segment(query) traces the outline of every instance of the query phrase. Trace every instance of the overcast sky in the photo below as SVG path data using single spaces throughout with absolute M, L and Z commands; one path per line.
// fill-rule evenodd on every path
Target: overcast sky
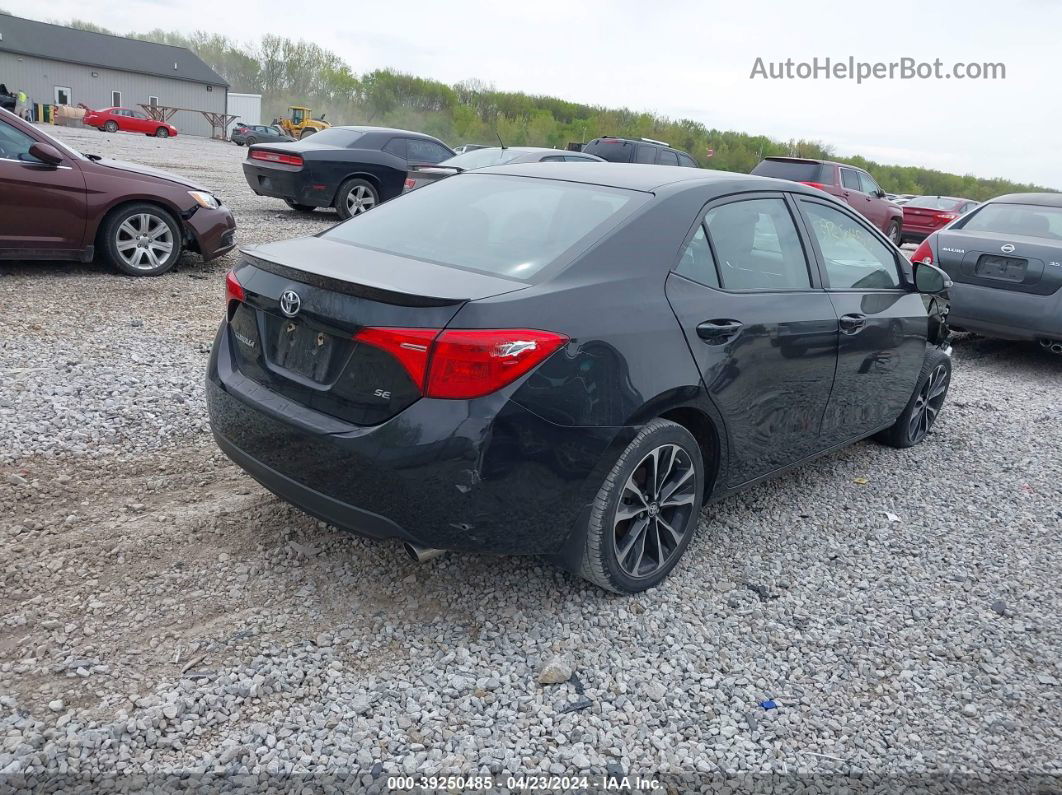
M 311 40 L 340 54 L 358 73 L 385 66 L 450 83 L 475 76 L 501 89 L 553 95 L 576 101 L 691 118 L 709 126 L 782 138 L 811 138 L 832 144 L 839 154 L 860 154 L 881 162 L 920 165 L 986 177 L 997 176 L 1062 188 L 1062 93 L 1059 89 L 1062 3 L 1057 0 L 955 0 L 864 3 L 805 0 L 793 3 L 760 1 L 543 0 L 513 4 L 472 0 L 404 0 L 400 3 L 352 3 L 347 0 L 255 0 L 251 4 L 191 0 L 0 0 L 0 7 L 26 17 L 51 20 L 86 19 L 120 32 L 161 28 L 189 32 L 200 28 L 248 42 L 267 32 Z M 757 56 L 768 62 L 818 59 L 877 61 L 942 59 L 946 71 L 956 62 L 1004 63 L 1005 80 L 871 80 L 860 85 L 846 80 L 750 80 Z

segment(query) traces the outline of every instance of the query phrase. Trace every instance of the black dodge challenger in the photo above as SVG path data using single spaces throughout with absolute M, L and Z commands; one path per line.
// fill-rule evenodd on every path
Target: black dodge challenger
M 329 128 L 296 142 L 259 144 L 250 147 L 243 167 L 246 180 L 256 194 L 283 199 L 294 210 L 311 212 L 320 207 L 334 207 L 342 220 L 360 214 L 402 193 L 407 173 L 412 165 L 436 164 L 453 156 L 454 152 L 439 140 L 422 133 L 386 128 L 347 126 Z
M 379 538 L 400 538 L 417 560 L 447 549 L 547 555 L 604 588 L 629 593 L 653 586 L 676 565 L 697 529 L 702 505 L 828 451 L 871 435 L 897 448 L 925 440 L 945 400 L 951 373 L 942 270 L 912 264 L 862 216 L 821 191 L 784 180 L 632 163 L 534 163 L 460 173 L 316 235 L 252 248 L 227 278 L 226 310 L 208 364 L 207 397 L 214 438 L 232 459 L 274 493 L 339 527 Z

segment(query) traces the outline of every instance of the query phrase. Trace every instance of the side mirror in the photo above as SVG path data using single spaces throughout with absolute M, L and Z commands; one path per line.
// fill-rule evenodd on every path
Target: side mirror
M 925 263 L 914 263 L 915 288 L 919 293 L 930 294 L 938 294 L 950 288 L 953 283 L 943 270 L 933 265 Z
M 880 189 L 876 191 L 876 196 L 879 198 L 883 198 L 887 195 L 886 194 L 883 190 Z
M 51 166 L 55 166 L 63 162 L 64 158 L 62 154 L 55 147 L 50 144 L 42 142 L 34 142 L 29 149 L 29 154 L 41 162 Z

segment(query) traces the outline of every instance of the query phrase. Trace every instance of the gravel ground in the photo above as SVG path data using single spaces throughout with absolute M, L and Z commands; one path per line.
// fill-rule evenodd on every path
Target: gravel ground
M 905 452 L 862 443 L 710 508 L 685 559 L 664 586 L 631 599 L 609 595 L 535 560 L 452 554 L 417 567 L 396 545 L 350 537 L 274 499 L 217 453 L 207 432 L 201 382 L 232 255 L 207 265 L 190 256 L 176 272 L 152 280 L 121 277 L 100 266 L 41 263 L 0 265 L 0 299 L 12 312 L 0 344 L 0 786 L 107 786 L 107 780 L 159 782 L 165 773 L 225 775 L 231 785 L 384 787 L 387 774 L 585 774 L 620 773 L 669 777 L 733 773 L 841 774 L 886 783 L 914 775 L 923 783 L 962 773 L 961 786 L 1016 789 L 1015 772 L 1062 774 L 1062 732 L 1059 728 L 1062 432 L 1057 412 L 1062 362 L 1029 346 L 970 338 L 957 341 L 954 385 L 936 430 L 923 445 Z M 237 214 L 242 245 L 320 231 L 336 219 L 331 212 L 305 216 L 248 192 L 238 164 L 246 150 L 218 142 L 61 130 L 76 148 L 185 173 L 215 189 Z M 548 674 L 560 684 L 539 684 L 540 668 L 551 659 Z

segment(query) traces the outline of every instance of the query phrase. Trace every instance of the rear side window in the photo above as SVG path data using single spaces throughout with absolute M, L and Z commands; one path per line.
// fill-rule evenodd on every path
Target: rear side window
M 402 159 L 406 159 L 406 154 L 407 150 L 406 143 L 406 139 L 396 138 L 387 142 L 382 148 L 386 152 Z
M 812 233 L 819 245 L 826 267 L 830 287 L 842 289 L 886 289 L 899 287 L 900 283 L 896 260 L 891 250 L 859 222 L 842 212 L 818 203 L 801 200 L 801 206 L 809 221 Z
M 717 256 L 722 287 L 733 290 L 758 290 L 805 289 L 810 287 L 810 278 L 806 259 L 794 221 L 784 201 L 776 198 L 736 201 L 714 208 L 707 213 L 705 223 Z
M 597 239 L 650 199 L 647 193 L 534 178 L 464 173 L 438 182 L 429 190 L 413 191 L 398 200 L 382 204 L 370 213 L 361 214 L 323 233 L 324 238 L 397 255 L 529 282 L 538 272 L 557 261 L 568 251 Z
M 673 151 L 665 149 L 660 149 L 658 163 L 663 165 L 678 166 L 678 159 L 677 154 Z
M 685 249 L 677 267 L 676 272 L 692 280 L 705 285 L 718 288 L 720 284 L 715 262 L 702 223 Z
M 412 163 L 420 163 L 437 164 L 453 156 L 451 152 L 439 144 L 432 141 L 413 139 L 409 139 L 407 143 L 407 159 Z
M 650 164 L 655 163 L 657 152 L 655 147 L 642 144 L 637 147 L 636 163 Z
M 815 162 L 783 160 L 764 160 L 750 172 L 756 175 L 802 182 L 818 182 L 824 184 L 833 184 L 833 167 Z
M 693 158 L 683 153 L 679 153 L 678 156 L 679 160 L 679 164 L 684 167 L 696 168 L 697 165 Z
M 606 139 L 594 139 L 582 149 L 585 153 L 592 154 L 610 162 L 631 162 L 635 146 L 632 142 L 618 139 Z
M 848 189 L 862 192 L 862 186 L 861 186 L 858 173 L 850 169 L 841 168 L 841 178 L 843 187 Z
M 1017 204 L 994 204 L 990 203 L 982 206 L 955 225 L 969 231 L 979 231 L 1010 235 L 1019 235 L 1052 239 L 1062 239 L 1062 208 Z

